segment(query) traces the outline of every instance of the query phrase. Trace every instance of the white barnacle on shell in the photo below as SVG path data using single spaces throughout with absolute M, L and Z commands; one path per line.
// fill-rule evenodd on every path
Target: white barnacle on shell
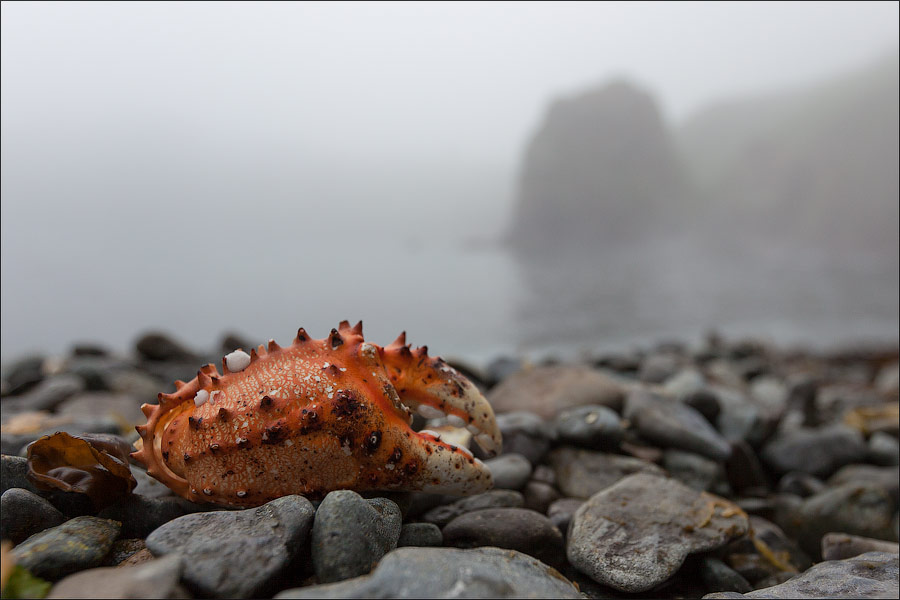
M 194 398 L 194 402 L 196 407 L 200 407 L 208 401 L 210 396 L 209 392 L 201 389 L 196 394 Z
M 251 356 L 242 350 L 235 350 L 225 356 L 226 365 L 231 372 L 239 372 L 245 369 L 251 363 Z

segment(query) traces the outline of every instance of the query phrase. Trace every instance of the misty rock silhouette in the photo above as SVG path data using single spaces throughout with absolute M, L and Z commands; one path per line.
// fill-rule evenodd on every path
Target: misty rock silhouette
M 520 174 L 519 193 L 510 239 L 515 250 L 529 253 L 566 249 L 591 249 L 603 244 L 643 235 L 670 221 L 688 195 L 687 180 L 673 143 L 653 96 L 627 81 L 618 80 L 574 97 L 557 100 L 551 104 L 541 125 L 527 146 Z

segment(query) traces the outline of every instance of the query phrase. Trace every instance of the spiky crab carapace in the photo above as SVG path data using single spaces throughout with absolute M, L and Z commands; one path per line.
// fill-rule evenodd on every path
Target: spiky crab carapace
M 446 415 L 451 424 L 469 429 L 480 446 L 490 455 L 500 451 L 502 441 L 491 407 L 474 385 L 439 357 L 428 357 L 426 347 L 411 349 L 402 333 L 391 345 L 383 347 L 364 341 L 361 322 L 352 328 L 346 320 L 325 339 L 314 340 L 301 328 L 290 347 L 280 348 L 273 340 L 248 354 L 239 350 L 223 358 L 223 374 L 209 363 L 189 382 L 176 381 L 174 394 L 159 394 L 159 405 L 142 405 L 148 423 L 137 427 L 143 446 L 132 456 L 144 464 L 151 475 L 188 500 L 234 506 L 255 506 L 290 493 L 317 498 L 335 489 L 428 491 L 462 495 L 483 492 L 492 486 L 491 472 L 466 448 L 445 443 L 434 432 L 411 430 L 412 409 L 429 418 Z

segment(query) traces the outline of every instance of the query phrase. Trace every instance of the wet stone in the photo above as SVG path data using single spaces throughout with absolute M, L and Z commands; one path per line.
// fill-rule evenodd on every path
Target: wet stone
M 884 467 L 862 464 L 845 465 L 828 480 L 827 484 L 833 487 L 849 483 L 864 484 L 878 486 L 885 490 L 893 500 L 896 509 L 900 500 L 900 480 L 898 480 L 898 468 L 889 466 Z
M 436 507 L 421 515 L 421 520 L 443 527 L 457 517 L 466 513 L 489 508 L 518 508 L 524 506 L 524 498 L 521 492 L 512 490 L 496 489 L 484 493 L 462 498 L 450 504 Z
M 139 538 L 123 538 L 121 537 L 114 542 L 110 551 L 101 566 L 116 566 L 130 557 L 146 549 L 146 544 L 144 540 Z
M 624 477 L 633 473 L 642 472 L 664 475 L 664 471 L 655 464 L 635 458 L 567 447 L 560 447 L 550 453 L 548 460 L 556 472 L 558 489 L 566 496 L 573 498 L 588 498 L 594 494 L 614 484 Z
M 762 461 L 779 475 L 792 471 L 804 472 L 819 477 L 827 477 L 842 466 L 863 460 L 867 453 L 867 448 L 864 440 L 860 433 L 844 425 L 838 425 L 815 429 L 802 428 L 778 434 L 762 448 L 761 455 Z
M 498 457 L 484 461 L 484 463 L 490 470 L 493 476 L 494 486 L 497 489 L 504 489 L 517 490 L 521 489 L 530 478 L 532 470 L 531 462 L 525 457 L 519 454 L 504 454 Z
M 194 354 L 166 334 L 155 332 L 149 332 L 140 337 L 136 343 L 136 350 L 141 357 L 150 361 L 191 361 L 197 358 Z
M 744 593 L 752 591 L 752 587 L 747 580 L 717 557 L 707 556 L 700 559 L 698 566 L 699 573 L 702 580 L 707 589 Z
M 879 539 L 892 538 L 891 523 L 894 512 L 892 499 L 880 486 L 864 485 L 849 483 L 833 488 L 829 488 L 804 500 L 786 515 L 783 521 L 779 523 L 789 535 L 797 538 L 802 548 L 815 558 L 819 556 L 821 537 L 830 532 L 839 532 Z
M 793 471 L 782 476 L 778 483 L 777 488 L 779 492 L 783 493 L 792 494 L 802 497 L 807 497 L 820 492 L 825 488 L 825 483 L 819 479 L 811 475 L 804 473 Z
M 337 583 L 285 590 L 275 598 L 532 598 L 582 598 L 577 589 L 554 569 L 532 557 L 513 550 L 497 548 L 478 548 L 465 550 L 453 548 L 398 548 L 385 556 L 371 574 Z
M 900 555 L 880 552 L 871 552 L 850 559 L 835 561 L 828 561 L 817 564 L 805 572 L 775 586 L 756 590 L 747 594 L 721 593 L 708 594 L 703 598 L 797 598 L 804 599 L 827 598 L 896 598 L 898 594 L 898 561 Z
M 840 560 L 854 557 L 869 552 L 885 552 L 895 554 L 900 553 L 900 545 L 896 542 L 891 542 L 841 533 L 828 533 L 821 540 L 823 560 Z
M 398 547 L 410 546 L 429 547 L 438 547 L 443 545 L 443 536 L 439 527 L 432 523 L 409 523 L 402 526 L 399 538 L 397 544 Z
M 81 516 L 70 520 L 62 524 L 33 535 L 12 550 L 16 563 L 27 569 L 34 575 L 48 580 L 55 581 L 74 572 L 99 566 L 111 548 L 120 531 L 120 524 L 115 521 L 89 516 Z
M 179 585 L 182 569 L 182 558 L 176 554 L 145 562 L 137 566 L 93 568 L 71 575 L 60 581 L 51 589 L 47 599 L 82 598 L 189 598 Z
M 496 422 L 503 438 L 503 454 L 520 454 L 526 458 L 532 463 L 538 462 L 546 453 L 555 437 L 555 432 L 551 424 L 534 413 L 523 411 L 516 411 L 497 415 Z M 473 449 L 480 458 L 487 458 L 477 446 Z
M 27 490 L 19 488 L 12 488 L 2 493 L 0 497 L 0 539 L 10 540 L 16 545 L 34 534 L 62 524 L 66 519 L 63 514 L 45 499 Z
M 616 450 L 623 438 L 624 433 L 618 414 L 610 408 L 599 405 L 588 405 L 564 411 L 557 416 L 555 423 L 556 434 L 560 443 L 596 449 Z
M 624 416 L 633 422 L 641 437 L 661 447 L 668 447 L 697 453 L 717 461 L 725 460 L 730 456 L 731 448 L 729 444 L 701 414 L 683 403 L 654 396 L 645 392 L 631 393 L 626 402 Z
M 177 496 L 172 495 L 154 498 L 133 494 L 121 501 L 107 507 L 100 511 L 99 516 L 116 520 L 121 522 L 123 526 L 123 535 L 129 537 L 145 537 L 158 528 L 177 518 L 189 514 L 209 510 L 209 508 L 196 504 Z
M 532 556 L 554 567 L 561 567 L 565 559 L 565 550 L 562 535 L 549 519 L 543 515 L 534 511 L 522 508 L 495 508 L 468 513 L 453 520 L 443 529 L 444 545 L 464 548 L 488 546 L 512 549 Z
M 719 414 L 721 410 L 719 403 L 718 396 L 709 389 L 705 388 L 681 397 L 682 402 L 698 412 L 712 424 L 716 423 Z
M 624 388 L 617 380 L 597 370 L 582 366 L 542 366 L 520 371 L 508 377 L 490 391 L 488 399 L 496 413 L 526 410 L 532 412 L 549 421 L 557 414 L 566 409 L 581 405 L 594 404 L 606 405 L 616 411 L 621 408 L 624 395 Z
M 895 466 L 900 465 L 900 444 L 896 438 L 884 432 L 876 432 L 870 438 L 868 442 L 868 458 L 869 462 L 879 465 L 886 466 Z
M 576 513 L 571 523 L 567 545 L 569 563 L 599 583 L 630 593 L 649 590 L 670 578 L 681 566 L 689 554 L 714 550 L 747 533 L 749 525 L 746 515 L 735 505 L 721 498 L 694 490 L 674 480 L 640 472 L 628 477 L 591 497 Z
M 560 493 L 552 486 L 545 483 L 531 480 L 527 483 L 522 490 L 525 502 L 524 507 L 535 511 L 544 514 L 547 510 L 551 503 L 560 498 Z
M 547 515 L 550 520 L 560 531 L 566 537 L 571 520 L 576 512 L 585 501 L 580 499 L 570 498 L 562 498 L 552 503 L 547 510 Z
M 701 392 L 706 384 L 705 378 L 696 368 L 686 368 L 669 377 L 662 386 L 662 390 L 668 395 L 679 399 L 683 399 L 697 393 Z
M 758 459 L 756 453 L 748 443 L 742 440 L 732 441 L 732 453 L 725 465 L 727 479 L 732 488 L 739 493 L 750 495 L 765 494 L 768 488 L 768 478 L 762 465 Z
M 312 532 L 312 560 L 319 582 L 326 583 L 340 581 L 369 573 L 382 557 L 397 546 L 401 530 L 401 513 L 396 504 L 384 498 L 364 499 L 356 493 L 348 490 L 330 492 L 317 509 Z
M 301 496 L 285 496 L 256 508 L 233 511 L 215 511 L 186 515 L 175 519 L 153 531 L 146 539 L 147 548 L 157 557 L 180 553 L 184 557 L 182 581 L 196 593 L 206 596 L 246 598 L 262 596 L 277 589 L 278 579 L 305 545 L 313 519 L 314 511 L 309 501 Z
M 30 411 L 53 410 L 64 401 L 75 394 L 84 390 L 85 385 L 80 377 L 70 374 L 63 374 L 46 379 L 16 400 L 23 407 Z
M 662 467 L 673 477 L 689 487 L 701 491 L 708 491 L 712 489 L 714 484 L 721 474 L 721 469 L 718 463 L 698 454 L 673 449 L 669 449 L 664 452 Z
M 45 360 L 44 356 L 30 356 L 18 360 L 4 369 L 3 377 L 9 385 L 8 394 L 13 395 L 21 394 L 39 382 L 44 378 L 43 367 Z

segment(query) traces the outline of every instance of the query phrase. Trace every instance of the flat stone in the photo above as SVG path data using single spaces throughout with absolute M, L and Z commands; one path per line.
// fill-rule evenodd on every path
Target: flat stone
M 355 492 L 348 490 L 340 490 L 329 493 L 318 507 L 312 531 L 312 560 L 318 580 L 323 583 L 335 582 L 369 573 L 382 557 L 397 546 L 401 530 L 402 517 L 398 506 L 393 502 L 384 498 L 365 499 Z
M 706 380 L 702 373 L 693 367 L 689 367 L 681 370 L 665 380 L 662 386 L 662 391 L 668 395 L 680 399 L 685 398 L 703 390 L 706 384 Z
M 713 589 L 719 591 L 729 591 L 743 593 L 752 591 L 752 588 L 747 580 L 717 557 L 710 556 L 706 556 L 700 559 L 698 566 L 699 573 L 702 580 L 707 589 Z
M 166 557 L 145 562 L 137 566 L 119 567 L 105 567 L 90 569 L 68 576 L 57 583 L 49 592 L 47 599 L 83 598 L 105 598 L 109 599 L 122 598 L 138 599 L 147 598 L 189 598 L 178 584 L 182 571 L 182 558 L 175 554 Z
M 492 508 L 464 514 L 450 522 L 442 531 L 445 545 L 466 548 L 489 546 L 512 549 L 535 557 L 552 566 L 561 567 L 565 560 L 565 550 L 562 535 L 549 519 L 540 513 L 525 508 Z
M 597 370 L 583 366 L 563 366 L 556 365 L 536 367 L 520 371 L 511 375 L 491 390 L 487 398 L 497 413 L 525 410 L 535 413 L 545 419 L 550 420 L 558 413 L 568 408 L 589 404 L 598 404 L 608 406 L 615 410 L 620 409 L 624 398 L 624 388 L 617 380 Z
M 532 471 L 532 464 L 527 458 L 519 454 L 504 454 L 495 458 L 484 461 L 484 463 L 490 470 L 493 476 L 494 485 L 495 489 L 504 489 L 517 490 L 521 489 L 530 478 Z
M 689 487 L 701 491 L 710 491 L 717 480 L 721 479 L 722 469 L 719 463 L 696 453 L 683 451 L 669 448 L 664 453 L 662 466 L 669 474 Z
M 836 425 L 817 429 L 803 428 L 779 433 L 763 446 L 760 456 L 765 464 L 779 475 L 792 471 L 804 472 L 822 478 L 827 477 L 842 466 L 863 460 L 868 452 L 865 441 L 860 433 L 844 425 Z
M 841 533 L 832 532 L 825 535 L 821 542 L 823 560 L 841 560 L 854 557 L 869 552 L 885 552 L 893 554 L 900 554 L 900 544 L 892 542 Z
M 285 590 L 274 598 L 563 598 L 580 599 L 581 595 L 575 586 L 552 568 L 532 557 L 513 550 L 489 547 L 464 550 L 453 548 L 399 548 L 386 555 L 371 574 L 337 583 Z
M 571 523 L 567 545 L 567 555 L 572 565 L 599 583 L 629 593 L 646 591 L 669 579 L 681 566 L 689 554 L 714 550 L 747 533 L 749 525 L 747 516 L 734 504 L 716 496 L 694 490 L 674 480 L 645 473 L 638 473 L 627 477 L 591 497 L 576 513 Z
M 75 394 L 84 390 L 84 381 L 78 376 L 71 374 L 64 374 L 54 376 L 44 380 L 25 394 L 15 400 L 30 411 L 40 411 L 44 410 L 51 411 L 64 401 Z
M 522 491 L 525 502 L 524 507 L 540 513 L 545 514 L 550 505 L 561 497 L 560 493 L 551 485 L 538 481 L 531 480 L 523 487 Z
M 17 564 L 27 569 L 35 576 L 52 581 L 60 579 L 74 572 L 99 566 L 111 548 L 120 531 L 120 524 L 115 521 L 89 516 L 80 516 L 54 527 L 33 535 L 12 549 Z
M 175 519 L 153 531 L 146 539 L 147 548 L 157 557 L 180 552 L 184 559 L 182 581 L 196 593 L 206 596 L 247 598 L 263 596 L 277 588 L 278 579 L 305 545 L 313 519 L 314 511 L 310 502 L 301 496 L 285 496 L 256 508 L 234 511 L 215 511 L 186 515 Z
M 798 539 L 802 548 L 815 558 L 819 556 L 822 536 L 830 532 L 839 532 L 879 539 L 889 539 L 893 537 L 891 522 L 894 515 L 893 500 L 882 487 L 865 484 L 848 483 L 834 488 L 827 488 L 821 492 L 803 500 L 799 505 L 789 510 L 779 523 L 789 535 Z
M 883 432 L 876 432 L 869 438 L 868 445 L 868 460 L 874 464 L 886 466 L 895 466 L 900 465 L 900 443 L 895 437 Z
M 432 523 L 423 523 L 409 523 L 402 526 L 399 538 L 397 544 L 398 547 L 410 546 L 429 547 L 438 547 L 443 545 L 443 536 L 439 527 Z
M 882 467 L 864 464 L 852 464 L 843 467 L 827 480 L 826 484 L 833 487 L 849 483 L 877 485 L 889 493 L 894 502 L 895 508 L 900 502 L 900 480 L 898 480 L 898 468 L 890 466 Z
M 497 489 L 472 496 L 461 498 L 450 504 L 436 507 L 421 515 L 421 520 L 443 527 L 459 516 L 466 513 L 489 508 L 517 508 L 525 506 L 523 494 L 515 490 Z
M 724 461 L 730 456 L 731 446 L 699 412 L 684 404 L 670 399 L 660 398 L 646 392 L 636 391 L 628 395 L 623 415 L 633 422 L 637 431 L 641 437 L 661 447 L 669 447 L 697 453 L 717 461 Z
M 136 494 L 132 494 L 121 501 L 104 508 L 97 516 L 116 520 L 122 523 L 124 536 L 145 538 L 158 528 L 175 519 L 188 514 L 210 510 L 208 506 L 198 505 L 178 496 L 147 497 Z
M 496 415 L 496 422 L 503 439 L 503 454 L 520 454 L 528 459 L 532 463 L 538 462 L 546 453 L 555 439 L 555 432 L 552 423 L 533 413 L 525 411 L 516 411 Z M 472 449 L 476 456 L 482 460 L 490 457 L 475 444 Z
M 616 450 L 624 437 L 624 431 L 621 424 L 619 415 L 610 408 L 600 405 L 588 405 L 562 411 L 555 420 L 555 426 L 557 437 L 560 443 L 596 449 Z
M 898 584 L 898 561 L 900 555 L 880 552 L 872 552 L 844 560 L 822 562 L 781 584 L 744 594 L 728 593 L 719 593 L 707 594 L 703 599 L 748 598 L 788 599 L 793 598 L 808 599 L 831 598 L 896 598 L 900 592 Z
M 639 472 L 664 475 L 664 471 L 655 464 L 636 458 L 568 447 L 560 447 L 550 453 L 548 461 L 556 473 L 558 487 L 565 496 L 573 498 L 588 498 L 614 484 L 627 475 Z
M 14 544 L 18 544 L 34 534 L 62 524 L 66 519 L 63 514 L 45 499 L 27 490 L 20 488 L 12 488 L 2 493 L 0 497 L 0 539 L 11 540 Z
M 551 504 L 548 508 L 546 513 L 551 522 L 558 528 L 565 538 L 571 521 L 577 511 L 585 501 L 581 499 L 571 498 L 561 498 Z

